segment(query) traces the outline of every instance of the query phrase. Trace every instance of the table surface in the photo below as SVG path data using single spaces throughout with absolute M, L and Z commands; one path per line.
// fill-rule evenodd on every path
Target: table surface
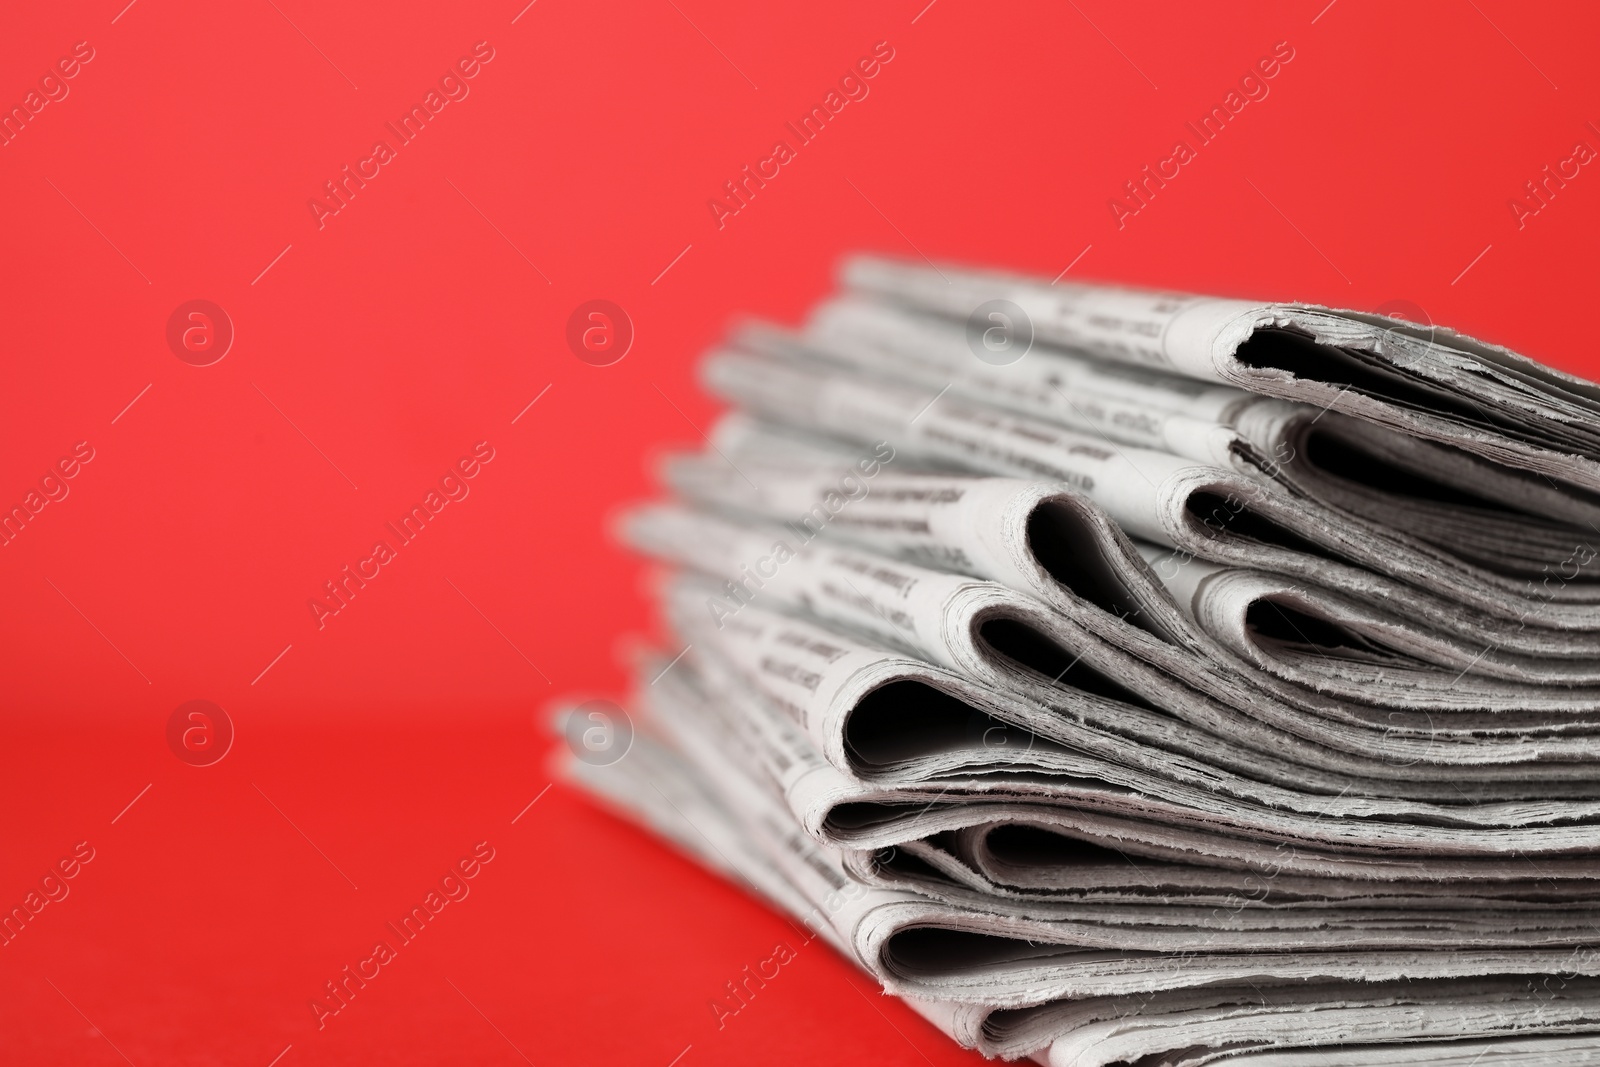
M 0 544 L 1 906 L 29 915 L 0 953 L 0 1022 L 16 1063 L 531 1063 L 976 1062 L 820 944 L 801 946 L 786 921 L 559 785 L 552 786 L 543 716 L 559 698 L 628 698 L 624 666 L 638 641 L 663 641 L 645 594 L 649 572 L 606 532 L 620 506 L 655 493 L 652 466 L 666 449 L 698 447 L 718 409 L 695 385 L 694 360 L 744 310 L 792 323 L 830 288 L 838 256 L 853 249 L 1226 294 L 1404 309 L 1591 376 L 1600 368 L 1588 330 L 1600 193 L 1595 9 L 1484 1 L 1399 5 L 1353 0 L 1231 4 L 974 4 L 967 0 L 739 5 L 698 0 L 373 5 L 99 0 L 1 14 L 1 186 L 5 208 L 0 515 L 24 509 Z M 632 347 L 609 367 L 577 358 L 568 321 L 589 300 L 610 300 L 631 323 Z M 234 738 L 219 763 L 185 763 L 167 737 L 177 709 L 199 699 L 221 709 Z M 375 943 L 475 848 L 488 855 L 417 937 L 371 965 Z M 734 1015 L 718 1017 L 713 999 L 783 941 L 798 957 Z M 322 1011 L 312 1005 L 347 966 L 373 976 Z M 420 504 L 429 521 L 408 541 L 391 528 Z M 819 106 L 829 119 L 814 138 L 792 127 Z M 1228 121 L 1204 140 L 1195 128 L 1218 107 Z

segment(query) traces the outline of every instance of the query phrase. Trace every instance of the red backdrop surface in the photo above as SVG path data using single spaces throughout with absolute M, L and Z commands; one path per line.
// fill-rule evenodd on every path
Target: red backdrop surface
M 1472 0 L 1445 3 L 983 4 L 962 0 L 741 5 L 695 0 L 317 6 L 304 0 L 99 0 L 10 7 L 0 18 L 0 193 L 5 205 L 0 507 L 38 507 L 0 549 L 1 907 L 19 906 L 81 841 L 94 855 L 0 952 L 0 1038 L 12 1063 L 323 1063 L 965 1063 L 974 1061 L 822 946 L 812 945 L 732 1018 L 710 1010 L 725 983 L 795 934 L 784 921 L 550 780 L 542 712 L 560 695 L 624 697 L 624 641 L 653 631 L 640 566 L 606 536 L 614 509 L 651 493 L 651 457 L 697 443 L 716 412 L 694 383 L 694 359 L 740 310 L 792 321 L 827 290 L 839 254 L 857 248 L 1152 285 L 1370 308 L 1406 300 L 1443 322 L 1593 377 L 1600 365 L 1578 315 L 1592 312 L 1600 178 L 1572 161 L 1578 142 L 1599 149 L 1595 10 Z M 481 841 L 495 853 L 457 901 L 321 1026 L 310 1004 Z M 425 529 L 331 615 L 307 606 L 475 446 L 494 455 Z M 564 339 L 573 308 L 594 298 L 625 308 L 636 335 L 625 359 L 603 368 L 578 360 Z M 198 698 L 225 708 L 236 737 L 220 763 L 187 766 L 166 741 L 173 709 Z M 198 298 L 223 309 L 234 337 L 211 365 L 166 337 L 174 311 Z M 810 144 L 787 130 L 876 47 L 890 58 Z M 1289 55 L 1209 144 L 1190 130 L 1274 50 Z M 734 214 L 708 203 L 782 139 L 796 151 Z M 1170 175 L 1141 202 L 1110 205 L 1148 165 Z M 409 142 L 390 128 L 433 91 L 437 111 Z M 76 447 L 93 453 L 69 481 L 46 477 Z M 1195 149 L 1174 177 L 1167 161 L 1180 139 Z M 1529 198 L 1548 165 L 1569 175 Z

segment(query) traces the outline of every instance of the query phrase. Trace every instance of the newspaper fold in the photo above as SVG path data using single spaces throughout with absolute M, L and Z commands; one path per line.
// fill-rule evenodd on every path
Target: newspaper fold
M 1532 472 L 1586 494 L 1600 493 L 1600 386 L 1452 330 L 1373 314 L 1300 304 L 1257 302 L 1094 285 L 1054 285 L 1004 274 L 943 268 L 938 271 L 864 256 L 847 265 L 842 277 L 849 288 L 963 321 L 988 300 L 1007 299 L 1024 310 L 1036 339 L 1078 354 L 1110 362 L 1155 367 L 1197 380 L 1235 386 L 1262 395 L 1314 405 L 1456 448 L 1512 469 Z
M 1077 829 L 1091 812 L 1130 824 L 1132 835 L 1166 855 L 1189 848 L 1317 872 L 1339 853 L 1365 859 L 1437 852 L 1459 858 L 1464 871 L 1508 853 L 1556 857 L 1600 849 L 1594 801 L 1539 799 L 1445 803 L 1396 798 L 1381 790 L 1356 793 L 1352 781 L 1255 753 L 1231 772 L 1209 758 L 1221 750 L 1196 731 L 1163 730 L 1159 715 L 1131 723 L 1138 709 L 1126 705 L 1103 715 L 1092 700 L 1074 696 L 1047 707 L 858 641 L 824 627 L 752 605 L 719 630 L 702 608 L 710 583 L 680 579 L 667 594 L 668 614 L 691 651 L 684 657 L 707 673 L 706 703 L 717 693 L 736 694 L 748 722 L 765 726 L 767 759 L 801 825 L 822 839 L 847 848 L 881 848 L 944 831 L 1004 821 Z
M 1346 1011 L 1345 1023 L 1383 1021 L 1383 1007 L 1407 1003 L 1429 1017 L 1427 1028 L 1399 1027 L 1392 1039 L 1491 1036 L 1520 1012 L 1518 1030 L 1579 1030 L 1597 1025 L 1592 960 L 1581 951 L 1530 948 L 1523 930 L 1484 928 L 1471 912 L 1409 910 L 1384 921 L 1340 923 L 1338 906 L 1276 912 L 1247 903 L 1192 926 L 1160 905 L 1061 919 L 1007 918 L 854 884 L 829 852 L 783 829 L 783 813 L 771 786 L 749 773 L 751 752 L 675 670 L 652 688 L 653 721 L 666 727 L 672 742 L 643 733 L 632 773 L 577 763 L 569 766 L 593 787 L 727 874 L 745 881 L 861 963 L 954 1037 L 993 1054 L 1071 1054 L 1095 1064 L 1192 1044 L 1194 1035 L 1227 1047 L 1224 1035 L 1250 1033 L 1255 1047 L 1293 1046 L 1306 1012 Z M 1519 910 L 1536 943 L 1575 944 L 1594 915 L 1573 914 L 1564 938 L 1560 911 L 1546 915 L 1535 904 Z M 1298 953 L 1263 952 L 1255 939 L 1270 937 L 1277 948 L 1294 944 L 1308 936 Z M 1539 998 L 1539 975 L 1563 976 Z M 1518 948 L 1494 949 L 1496 938 L 1513 940 Z M 1434 947 L 1418 954 L 1418 937 Z

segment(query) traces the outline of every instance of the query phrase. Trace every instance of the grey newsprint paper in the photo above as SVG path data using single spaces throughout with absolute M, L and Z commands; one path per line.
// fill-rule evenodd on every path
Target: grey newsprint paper
M 578 743 L 581 710 L 563 704 L 561 774 L 781 910 L 967 1048 L 1062 1067 L 1600 1064 L 1600 386 L 1451 331 L 1362 312 L 1143 291 L 861 258 L 798 329 L 743 322 L 702 363 L 705 387 L 730 405 L 700 451 L 669 455 L 659 468 L 664 498 L 621 515 L 615 533 L 655 564 L 665 643 L 637 664 L 624 751 L 600 760 Z

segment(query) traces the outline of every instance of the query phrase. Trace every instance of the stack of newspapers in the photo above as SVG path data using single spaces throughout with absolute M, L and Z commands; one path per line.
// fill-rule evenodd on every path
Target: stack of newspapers
M 631 750 L 610 762 L 569 756 L 565 772 L 610 804 L 789 913 L 965 1047 L 1056 1065 L 1600 1064 L 1600 386 L 1447 330 L 1367 313 L 1046 281 L 859 258 L 799 331 L 746 323 L 704 361 L 704 383 L 731 406 L 702 453 L 670 457 L 663 475 L 674 499 L 630 513 L 625 538 L 665 566 L 658 590 L 673 642 L 639 664 Z

